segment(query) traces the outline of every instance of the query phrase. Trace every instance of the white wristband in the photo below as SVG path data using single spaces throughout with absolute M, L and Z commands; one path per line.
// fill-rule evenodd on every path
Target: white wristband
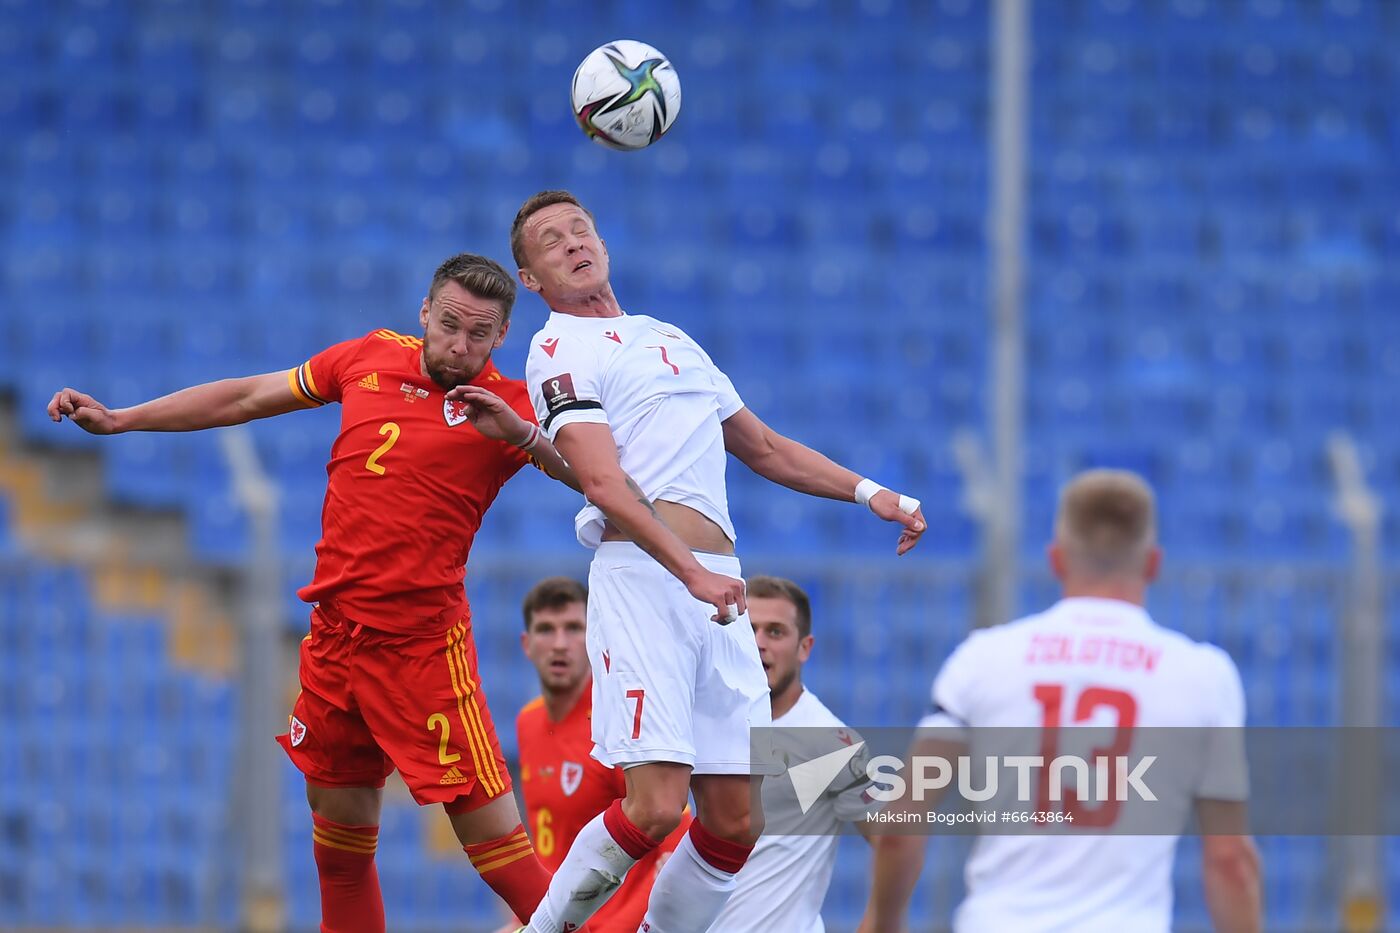
M 526 441 L 518 446 L 522 451 L 527 452 L 531 451 L 537 444 L 542 434 L 541 430 L 538 425 L 530 424 L 530 433 L 527 437 Z
M 870 507 L 870 501 L 878 492 L 887 491 L 885 487 L 866 477 L 858 483 L 855 490 L 855 500 L 859 503 Z M 898 509 L 906 515 L 914 515 L 921 505 L 920 500 L 898 493 Z
M 873 480 L 868 478 L 864 478 L 860 480 L 855 488 L 854 495 L 855 501 L 860 504 L 868 507 L 872 498 L 879 492 L 884 491 L 885 488 Z

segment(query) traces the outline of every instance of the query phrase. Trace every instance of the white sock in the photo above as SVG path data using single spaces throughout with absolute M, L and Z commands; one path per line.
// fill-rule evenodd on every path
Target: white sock
M 617 890 L 627 872 L 636 862 L 610 834 L 604 823 L 604 814 L 599 814 L 580 831 L 553 877 L 546 895 L 531 918 L 527 929 L 533 933 L 567 933 L 581 927 Z
M 687 834 L 659 872 L 653 886 L 645 919 L 638 933 L 703 933 L 711 927 L 736 887 L 736 874 L 724 871 L 707 862 L 697 852 L 691 834 Z

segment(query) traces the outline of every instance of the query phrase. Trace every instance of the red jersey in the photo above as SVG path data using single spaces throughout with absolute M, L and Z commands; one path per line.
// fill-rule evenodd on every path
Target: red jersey
M 465 563 L 484 514 L 503 484 L 530 459 L 515 446 L 484 437 L 468 422 L 460 404 L 446 401 L 445 392 L 421 371 L 422 340 L 381 329 L 360 338 L 336 344 L 287 373 L 293 394 L 308 407 L 341 402 L 341 427 L 331 451 L 314 578 L 297 593 L 306 602 L 333 600 L 339 613 L 354 621 L 389 632 L 420 633 L 435 623 L 445 632 L 456 620 L 449 611 L 462 604 Z M 504 378 L 490 361 L 471 384 L 488 387 L 528 421 L 536 421 L 524 383 Z
M 623 769 L 607 767 L 591 757 L 591 690 L 586 687 L 580 699 L 559 723 L 551 720 L 542 698 L 534 699 L 519 712 L 517 726 L 522 791 L 529 825 L 539 860 L 552 873 L 556 871 L 582 827 L 626 793 Z M 673 852 L 687 830 L 690 820 L 688 812 L 675 832 L 629 871 L 622 886 L 584 927 L 588 933 L 634 933 L 642 923 L 662 853 Z

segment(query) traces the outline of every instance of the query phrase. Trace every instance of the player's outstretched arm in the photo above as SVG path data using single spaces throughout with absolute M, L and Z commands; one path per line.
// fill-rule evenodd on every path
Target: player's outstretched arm
M 306 407 L 293 393 L 285 370 L 273 373 L 222 380 L 195 386 L 128 408 L 110 409 L 91 396 L 69 387 L 56 392 L 46 408 L 53 422 L 60 422 L 65 416 L 88 433 L 106 435 L 135 431 L 191 431 L 237 424 L 281 414 Z
M 525 420 L 503 399 L 491 391 L 478 386 L 467 385 L 456 387 L 447 393 L 447 399 L 465 403 L 467 419 L 485 436 L 516 446 L 529 453 L 549 476 L 564 483 L 579 492 L 583 491 L 572 469 L 537 425 Z
M 1251 836 L 1246 833 L 1246 805 L 1242 802 L 1201 799 L 1195 804 L 1202 833 L 1202 878 L 1208 910 L 1216 933 L 1258 933 L 1263 929 L 1261 888 L 1262 874 L 1260 858 Z
M 573 469 L 588 500 L 605 514 L 608 520 L 682 582 L 695 598 L 716 607 L 714 621 L 727 622 L 747 611 L 743 581 L 709 571 L 699 564 L 688 546 L 661 520 L 652 503 L 621 467 L 611 429 L 605 424 L 579 422 L 565 425 L 556 434 L 557 448 Z
M 743 408 L 723 422 L 726 449 L 756 473 L 771 481 L 806 494 L 848 502 L 860 501 L 861 477 L 822 454 L 772 430 L 747 408 Z M 927 526 L 917 501 L 881 488 L 868 498 L 868 505 L 879 518 L 901 524 L 903 528 L 897 547 L 897 554 L 904 554 L 915 546 Z
M 924 835 L 879 835 L 869 839 L 872 846 L 872 883 L 866 913 L 856 933 L 904 933 L 908 908 L 924 865 L 927 839 Z M 904 773 L 915 773 L 912 762 L 918 758 L 937 758 L 956 763 L 967 751 L 967 745 L 960 739 L 949 738 L 943 730 L 920 729 L 921 735 L 914 740 L 906 756 Z M 918 812 L 922 816 L 936 810 L 947 789 L 939 788 L 926 793 L 921 802 L 905 797 L 887 804 L 886 811 Z M 926 821 L 916 825 L 931 825 Z

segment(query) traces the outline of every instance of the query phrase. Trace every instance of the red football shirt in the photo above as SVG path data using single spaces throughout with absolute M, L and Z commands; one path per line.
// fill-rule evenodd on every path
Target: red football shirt
M 591 757 L 591 690 L 586 687 L 581 698 L 559 723 L 551 720 L 542 698 L 534 699 L 519 712 L 517 723 L 522 790 L 530 829 L 540 860 L 551 873 L 555 872 L 581 829 L 618 798 L 625 796 L 623 769 L 606 767 Z M 673 852 L 688 828 L 690 819 L 688 812 L 679 827 L 656 849 L 629 871 L 620 890 L 585 924 L 588 933 L 635 933 L 642 922 L 662 853 Z
M 457 620 L 437 617 L 463 603 L 464 566 L 482 517 L 504 483 L 530 459 L 514 446 L 483 437 L 465 418 L 460 405 L 446 400 L 444 391 L 421 372 L 422 340 L 384 329 L 332 346 L 287 373 L 292 392 L 307 406 L 342 403 L 341 429 L 332 447 L 315 575 L 297 594 L 307 602 L 333 600 L 347 618 L 385 631 L 426 634 L 440 620 L 443 632 Z M 488 387 L 530 422 L 536 421 L 524 382 L 504 378 L 490 361 L 472 384 Z

